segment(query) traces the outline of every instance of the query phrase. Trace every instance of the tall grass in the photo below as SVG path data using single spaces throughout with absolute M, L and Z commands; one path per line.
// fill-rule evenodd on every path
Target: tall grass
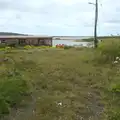
M 2 116 L 3 118 L 4 116 L 9 114 L 12 108 L 16 108 L 21 105 L 22 101 L 25 100 L 26 97 L 30 95 L 29 92 L 29 88 L 27 83 L 22 76 L 21 71 L 20 73 L 19 68 L 17 68 L 14 66 L 15 64 L 13 60 L 10 59 L 12 58 L 6 57 L 3 56 L 5 55 L 1 55 L 0 57 L 1 59 L 0 68 L 1 66 L 0 71 L 0 120 Z
M 115 59 L 115 57 L 120 56 L 120 40 L 118 39 L 119 40 L 115 39 L 111 39 L 113 40 L 106 41 L 102 41 L 99 46 L 98 49 L 100 50 L 101 54 L 106 56 L 106 57 L 111 59 Z
M 62 49 L 50 49 L 43 51 L 38 50 L 30 52 L 29 49 L 23 51 L 17 50 L 13 52 L 3 53 L 0 54 L 0 92 L 0 113 L 2 117 L 5 114 L 11 114 L 10 112 L 14 107 L 18 109 L 21 105 L 23 100 L 26 100 L 29 95 L 30 97 L 29 91 L 30 91 L 32 98 L 29 105 L 22 108 L 24 112 L 18 115 L 14 115 L 14 119 L 39 120 L 77 120 L 81 119 L 86 120 L 90 119 L 93 120 L 118 120 L 120 111 L 119 107 L 120 95 L 119 97 L 120 91 L 120 67 L 119 69 L 120 63 L 114 64 L 113 63 L 116 59 L 116 57 L 120 57 L 119 51 L 120 51 L 119 45 L 120 43 L 118 40 L 112 40 L 100 43 L 98 49 L 88 48 L 74 48 L 66 50 Z M 32 109 L 32 113 L 30 112 Z M 7 120 L 11 120 L 10 118 Z

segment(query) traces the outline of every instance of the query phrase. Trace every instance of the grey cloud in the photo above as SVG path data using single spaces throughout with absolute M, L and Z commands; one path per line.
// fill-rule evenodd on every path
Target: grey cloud
M 78 29 L 78 31 L 85 29 L 87 32 L 87 29 L 92 29 L 93 25 L 94 15 L 94 6 L 88 4 L 88 0 L 77 0 L 80 1 L 75 3 L 76 0 L 72 0 L 74 1 L 73 3 L 75 4 L 70 4 L 68 5 L 64 4 L 64 0 L 61 0 L 59 3 L 54 0 L 6 0 L 0 0 L 0 12 L 1 16 L 0 19 L 0 23 L 1 25 L 4 21 L 4 20 L 9 22 L 6 25 L 7 26 L 12 26 L 16 28 L 10 30 L 21 28 L 28 30 L 29 26 L 34 32 L 36 29 L 35 25 L 36 26 L 38 31 L 38 28 L 41 32 L 44 31 L 50 32 L 52 28 L 55 31 L 64 31 L 64 27 L 69 33 L 69 30 L 74 30 Z M 113 27 L 116 26 L 114 23 L 119 24 L 120 20 L 120 8 L 120 4 L 119 0 L 100 0 L 101 4 L 103 1 L 103 6 L 99 8 L 99 25 L 107 28 L 109 26 Z M 103 24 L 106 23 L 110 23 L 106 25 Z M 89 1 L 93 1 L 95 0 L 91 0 Z M 4 27 L 5 25 L 5 23 L 4 22 Z M 62 4 L 60 3 L 62 1 Z M 41 29 L 45 28 L 44 29 L 44 30 Z
M 0 10 L 12 10 L 22 12 L 32 12 L 32 13 L 36 12 L 40 12 L 40 8 L 36 8 L 38 7 L 34 8 L 29 5 L 29 3 L 31 1 L 25 0 L 27 1 L 23 0 L 19 1 L 15 0 L 7 1 L 0 0 Z
M 57 14 L 62 15 L 63 13 L 67 15 L 69 14 L 70 16 L 71 12 L 71 10 L 74 12 L 89 11 L 89 9 L 86 9 L 85 6 L 87 6 L 88 3 L 74 4 L 73 5 L 69 7 L 70 6 L 64 6 L 61 4 L 56 4 L 58 3 L 53 1 L 55 0 L 49 0 L 49 2 L 46 2 L 46 4 L 42 6 L 40 5 L 39 7 L 39 1 L 38 3 L 38 7 L 33 8 L 29 5 L 29 1 L 27 0 L 26 1 L 25 3 L 25 0 L 18 1 L 16 0 L 10 0 L 12 1 L 8 0 L 6 1 L 0 0 L 0 9 L 3 10 L 7 10 L 5 9 L 12 10 L 16 10 L 22 12 L 26 12 L 37 13 L 44 14 L 59 15 Z M 90 8 L 89 5 L 88 8 Z
M 16 2 L 5 2 L 1 1 L 0 4 L 0 10 L 13 10 L 17 11 L 26 12 L 31 10 L 30 7 L 29 7 L 21 2 L 22 3 Z

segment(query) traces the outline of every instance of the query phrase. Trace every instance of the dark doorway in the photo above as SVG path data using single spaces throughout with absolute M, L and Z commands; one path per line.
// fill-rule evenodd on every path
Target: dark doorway
M 45 40 L 43 39 L 39 39 L 38 42 L 39 45 L 45 45 Z
M 26 44 L 25 39 L 19 39 L 19 45 L 25 45 Z

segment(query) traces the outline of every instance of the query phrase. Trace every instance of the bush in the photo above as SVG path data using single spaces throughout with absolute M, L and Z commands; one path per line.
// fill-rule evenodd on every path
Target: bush
M 119 106 L 120 102 L 119 104 L 120 98 L 120 83 L 116 84 L 112 84 L 112 85 L 109 91 L 111 96 L 110 95 L 109 101 L 111 105 L 107 107 L 110 108 L 108 110 L 108 112 L 107 115 L 108 113 L 107 118 L 108 116 L 107 120 L 119 120 L 120 118 L 120 107 Z M 117 102 L 117 106 L 116 104 Z
M 9 114 L 9 104 L 4 100 L 3 96 L 0 96 L 0 118 L 4 116 L 5 115 Z
M 101 53 L 101 54 L 106 56 L 106 58 L 110 60 L 114 60 L 116 58 L 114 57 L 120 56 L 120 40 L 116 39 L 110 39 L 112 40 L 107 40 L 103 41 L 100 43 L 99 44 L 98 49 Z
M 108 120 L 119 120 L 120 118 L 120 110 L 119 112 L 115 112 L 111 113 L 112 114 L 108 116 Z
M 5 48 L 6 46 L 6 44 L 0 43 L 0 48 Z
M 30 45 L 26 45 L 25 47 L 24 45 L 24 49 L 28 49 L 26 50 L 31 49 L 34 47 Z
M 64 49 L 68 49 L 75 48 L 73 46 L 64 45 Z
M 91 60 L 95 63 L 100 64 L 107 64 L 105 63 L 109 64 L 107 63 L 112 64 L 116 61 L 116 58 L 120 56 L 120 40 L 118 39 L 109 39 L 111 40 L 107 39 L 109 40 L 105 40 L 101 42 L 98 44 L 98 48 L 96 49 L 94 49 L 93 53 L 94 57 L 93 55 L 93 60 Z M 117 61 L 119 61 L 118 59 Z
M 19 106 L 21 102 L 28 93 L 28 86 L 25 80 L 22 79 L 21 76 L 10 76 L 12 77 L 8 77 L 5 79 L 0 81 L 0 117 L 1 117 L 5 114 L 9 114 L 9 112 L 10 108 Z
M 5 51 L 5 48 L 0 48 L 0 51 Z

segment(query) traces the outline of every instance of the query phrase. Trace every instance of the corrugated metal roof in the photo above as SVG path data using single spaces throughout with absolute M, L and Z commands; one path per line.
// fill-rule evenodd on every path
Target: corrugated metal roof
M 0 36 L 1 39 L 3 39 L 16 38 L 16 39 L 19 38 L 17 39 L 24 38 L 52 38 L 52 36 L 28 36 L 16 35 L 18 36 L 14 35 L 9 35 L 11 36 Z

